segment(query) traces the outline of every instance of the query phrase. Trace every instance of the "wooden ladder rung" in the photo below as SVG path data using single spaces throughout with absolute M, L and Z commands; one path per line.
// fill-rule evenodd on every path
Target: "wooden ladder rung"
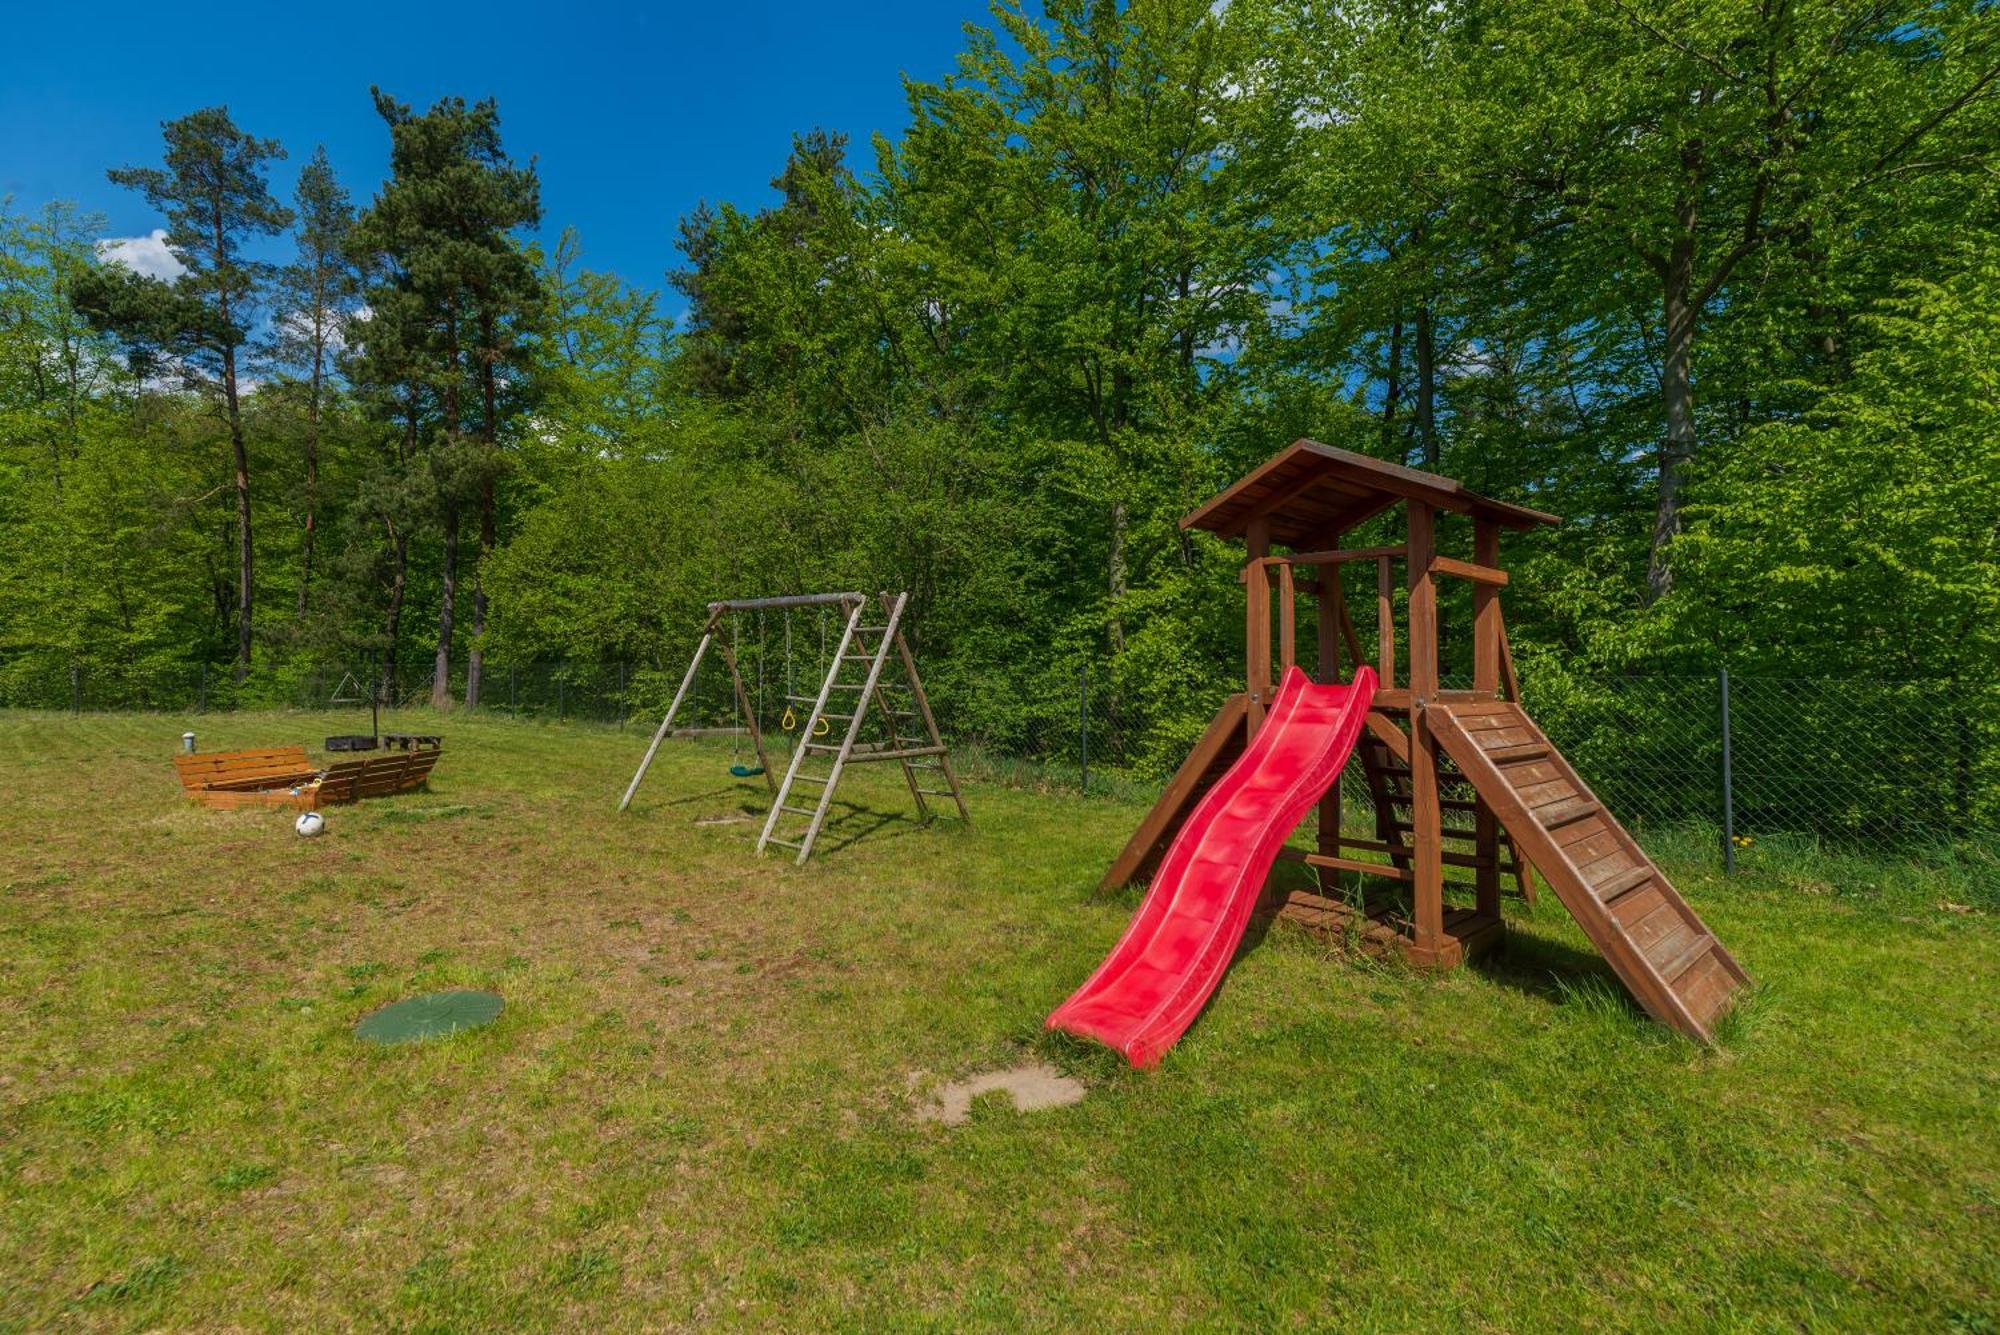
M 1653 867 L 1642 865 L 1620 873 L 1601 885 L 1593 888 L 1593 892 L 1602 904 L 1608 908 L 1617 900 L 1652 879 L 1654 875 Z
M 1497 765 L 1544 758 L 1551 753 L 1548 744 L 1536 742 L 1522 744 L 1494 749 L 1485 753 L 1488 759 Z
M 1671 986 L 1716 945 L 1716 940 L 1712 935 L 1704 934 L 1696 937 L 1693 941 L 1668 963 L 1659 967 L 1660 976 Z
M 796 807 L 780 803 L 779 810 L 804 816 L 810 818 L 817 814 L 816 810 Z
M 802 848 L 802 844 L 798 842 L 790 841 L 778 838 L 774 836 L 768 836 L 765 841 L 768 844 L 775 844 L 789 848 L 798 849 Z
M 1441 826 L 1439 833 L 1441 837 L 1468 840 L 1476 839 L 1477 835 L 1475 831 L 1445 826 Z M 1415 828 L 1413 822 L 1403 821 L 1389 822 L 1394 829 L 1407 832 L 1414 832 Z
M 793 776 L 793 783 L 801 781 L 815 783 L 824 786 L 830 781 L 828 777 L 798 773 Z
M 946 748 L 942 746 L 924 746 L 920 747 L 898 750 L 865 752 L 857 751 L 849 755 L 849 763 L 855 763 L 905 759 L 912 757 L 946 754 Z
M 1584 802 L 1552 818 L 1545 818 L 1536 813 L 1535 817 L 1545 830 L 1556 830 L 1602 812 L 1601 806 L 1594 802 Z
M 955 790 L 939 790 L 935 789 L 919 788 L 917 792 L 927 795 L 957 797 Z

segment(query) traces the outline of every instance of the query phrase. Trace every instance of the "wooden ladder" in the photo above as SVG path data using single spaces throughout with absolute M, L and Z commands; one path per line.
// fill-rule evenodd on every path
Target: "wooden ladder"
M 1457 764 L 1638 1001 L 1653 1017 L 1701 1042 L 1713 1042 L 1713 1024 L 1750 980 L 1746 972 L 1519 706 L 1506 700 L 1434 704 L 1429 711 L 1432 733 Z
M 951 797 L 961 820 L 969 823 L 969 813 L 939 733 L 911 653 L 900 629 L 908 594 L 880 595 L 879 605 L 886 614 L 882 626 L 862 625 L 871 604 L 865 599 L 853 603 L 838 646 L 805 723 L 756 846 L 761 853 L 769 844 L 796 850 L 796 864 L 805 864 L 822 830 L 841 777 L 850 764 L 898 761 L 921 819 L 931 819 L 928 797 Z M 889 732 L 887 743 L 863 744 L 860 738 L 872 703 Z M 836 745 L 816 741 L 822 722 L 846 724 Z M 818 790 L 811 806 L 794 805 L 793 792 L 801 784 Z M 789 839 L 778 835 L 786 816 L 801 818 L 806 824 Z M 886 694 L 893 689 L 909 692 L 909 708 L 898 708 Z M 941 774 L 945 787 L 924 787 L 919 771 Z M 850 664 L 866 664 L 865 679 L 858 682 L 844 676 Z M 901 684 L 883 681 L 893 657 L 903 676 Z M 807 768 L 815 757 L 830 757 L 830 768 L 818 774 Z M 829 711 L 829 705 L 845 706 L 849 712 Z M 897 720 L 919 725 L 908 729 Z
M 1402 742 L 1401 752 L 1383 735 L 1369 731 L 1360 738 L 1356 748 L 1376 816 L 1376 839 L 1395 867 L 1407 870 L 1412 866 L 1414 823 L 1407 736 L 1397 733 Z M 1468 788 L 1476 795 L 1476 786 L 1446 756 L 1442 756 L 1436 770 L 1441 792 L 1440 810 L 1465 816 L 1477 814 L 1476 798 L 1463 795 Z M 1503 824 L 1498 832 L 1499 872 L 1512 879 L 1521 897 L 1530 904 L 1538 902 L 1528 859 L 1522 854 L 1512 834 Z M 1476 850 L 1450 852 L 1446 859 L 1447 865 L 1468 867 L 1476 865 Z M 1443 836 L 1472 846 L 1476 838 L 1474 830 L 1446 825 Z

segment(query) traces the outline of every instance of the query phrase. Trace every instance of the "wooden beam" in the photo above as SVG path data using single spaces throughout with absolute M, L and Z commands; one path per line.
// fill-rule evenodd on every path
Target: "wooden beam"
M 1410 662 L 1411 724 L 1409 758 L 1414 844 L 1412 909 L 1415 953 L 1434 957 L 1443 948 L 1442 843 L 1436 760 L 1428 713 L 1438 685 L 1436 594 L 1432 572 L 1435 544 L 1434 513 L 1430 505 L 1412 499 L 1408 506 L 1408 609 Z
M 1295 665 L 1296 596 L 1290 564 L 1285 564 L 1278 567 L 1279 637 L 1279 674 Z
M 1376 666 L 1380 685 L 1385 688 L 1394 688 L 1396 676 L 1396 646 L 1392 576 L 1389 557 L 1378 558 L 1377 572 L 1378 660 Z
M 1339 631 L 1348 653 L 1357 667 L 1368 658 L 1364 651 L 1343 596 L 1338 607 Z
M 1337 684 L 1343 677 L 1340 653 L 1343 630 L 1350 634 L 1344 590 L 1336 572 L 1329 572 L 1324 578 L 1312 583 L 1316 604 L 1316 680 L 1323 684 Z M 1301 588 L 1307 583 L 1300 580 Z
M 834 604 L 848 605 L 865 600 L 865 596 L 857 592 L 838 592 L 834 593 L 783 596 L 754 599 L 721 600 L 707 604 L 713 619 L 730 612 L 766 610 Z
M 1247 698 L 1239 693 L 1226 700 L 1100 882 L 1100 890 L 1114 889 L 1149 874 L 1158 858 L 1206 788 L 1209 771 L 1232 761 L 1242 749 Z
M 1293 553 L 1271 559 L 1295 565 L 1310 566 L 1328 566 L 1360 561 L 1402 558 L 1407 550 L 1401 545 L 1353 549 L 1333 549 Z
M 1310 853 L 1287 847 L 1281 849 L 1278 855 L 1280 859 L 1299 863 L 1321 869 L 1352 871 L 1399 881 L 1410 881 L 1411 873 L 1394 865 L 1347 858 L 1325 853 Z
M 1409 757 L 1409 738 L 1382 713 L 1372 710 L 1363 721 L 1370 733 L 1381 740 L 1395 759 L 1407 765 Z
M 1344 592 L 1337 568 L 1326 568 L 1315 582 L 1316 632 L 1315 679 L 1323 684 L 1336 684 L 1343 678 L 1340 656 L 1341 630 L 1348 625 Z M 1317 803 L 1314 822 L 1318 852 L 1328 855 L 1336 854 L 1341 818 L 1341 785 L 1337 777 Z
M 1494 521 L 1481 517 L 1474 520 L 1474 554 L 1477 567 L 1499 574 L 1499 580 L 1478 580 L 1473 594 L 1474 636 L 1474 690 L 1497 696 L 1501 681 L 1501 656 L 1500 589 L 1507 577 L 1499 569 L 1499 527 Z M 1499 821 L 1486 800 L 1475 797 L 1474 820 L 1475 852 L 1481 861 L 1475 875 L 1475 904 L 1480 911 L 1497 915 L 1500 910 L 1498 867 Z M 1433 561 L 1434 569 L 1443 562 Z
M 1450 575 L 1465 579 L 1484 586 L 1503 587 L 1509 582 L 1507 572 L 1485 562 L 1467 562 L 1443 556 L 1433 556 L 1431 563 L 1433 573 Z M 1479 520 L 1480 526 L 1490 526 Z
M 1268 567 L 1264 562 L 1269 553 L 1269 526 L 1267 520 L 1259 518 L 1251 522 L 1245 535 L 1250 560 L 1245 570 L 1246 607 L 1246 692 L 1248 699 L 1247 727 L 1249 736 L 1254 736 L 1263 719 L 1271 695 L 1270 590 Z

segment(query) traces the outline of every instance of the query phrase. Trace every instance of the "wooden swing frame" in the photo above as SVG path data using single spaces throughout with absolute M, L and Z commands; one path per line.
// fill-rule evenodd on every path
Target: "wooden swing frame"
M 712 601 L 699 643 L 670 706 L 618 806 L 626 810 L 666 736 L 709 735 L 716 730 L 671 728 L 711 644 L 718 645 L 730 675 L 737 707 L 773 801 L 757 845 L 760 852 L 772 844 L 795 850 L 798 864 L 808 859 L 828 816 L 839 779 L 849 764 L 898 761 L 920 820 L 932 816 L 927 797 L 950 797 L 961 821 L 969 823 L 969 813 L 901 626 L 909 595 L 885 592 L 872 599 L 856 591 Z M 811 704 L 781 780 L 770 765 L 758 717 L 732 647 L 717 635 L 721 624 L 732 614 L 837 605 L 845 619 L 841 637 L 825 667 L 824 680 L 815 696 L 785 695 L 788 716 L 798 704 Z M 886 723 L 888 743 L 861 743 L 860 734 L 871 709 Z M 854 661 L 868 665 L 866 682 L 842 682 L 843 667 Z M 779 823 L 786 814 L 807 818 L 806 827 L 780 837 Z M 811 752 L 831 762 L 830 772 L 817 775 L 803 768 Z M 911 709 L 898 709 L 886 693 L 898 688 L 909 691 Z M 809 789 L 810 808 L 790 804 L 796 783 Z M 946 787 L 926 788 L 918 771 L 938 771 Z M 879 606 L 885 624 L 870 627 L 861 624 L 870 606 Z M 833 735 L 832 720 L 845 723 L 837 744 L 819 740 Z M 897 718 L 916 721 L 916 729 L 897 724 Z M 830 712 L 829 704 L 852 712 Z

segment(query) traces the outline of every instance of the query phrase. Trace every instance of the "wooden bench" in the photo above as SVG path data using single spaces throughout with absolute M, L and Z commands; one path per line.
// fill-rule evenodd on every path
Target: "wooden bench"
M 319 785 L 319 802 L 352 802 L 363 798 L 387 795 L 423 787 L 441 754 L 441 748 L 431 748 L 339 762 L 328 768 Z
M 322 770 L 310 764 L 301 745 L 257 750 L 176 755 L 176 769 L 188 798 L 200 804 L 221 809 L 258 807 L 312 810 L 330 803 L 344 803 L 423 788 L 442 753 L 438 747 L 337 762 Z
M 316 806 L 317 769 L 309 763 L 302 745 L 239 751 L 175 755 L 176 770 L 186 795 L 198 804 L 223 809 L 269 807 L 309 810 Z

